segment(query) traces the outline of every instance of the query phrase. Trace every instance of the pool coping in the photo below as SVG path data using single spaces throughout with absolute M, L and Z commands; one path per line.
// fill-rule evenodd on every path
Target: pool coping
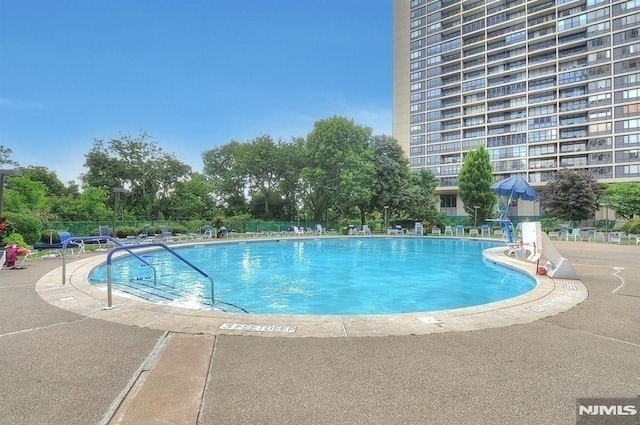
M 316 337 L 352 337 L 424 334 L 469 331 L 528 323 L 567 311 L 587 299 L 589 292 L 580 280 L 564 279 L 555 280 L 549 277 L 536 274 L 536 264 L 506 256 L 506 247 L 497 247 L 483 250 L 485 261 L 522 271 L 536 280 L 536 287 L 525 294 L 505 300 L 472 307 L 415 313 L 352 316 L 348 315 L 282 315 L 231 313 L 196 310 L 156 304 L 124 296 L 113 291 L 113 308 L 107 308 L 107 289 L 89 284 L 87 278 L 92 268 L 106 261 L 106 255 L 96 255 L 70 262 L 66 266 L 65 284 L 62 284 L 62 267 L 53 270 L 43 276 L 36 284 L 36 291 L 43 300 L 52 305 L 88 317 L 133 326 L 176 332 L 217 335 L 222 334 L 265 336 Z M 252 241 L 274 240 L 270 239 L 252 239 Z M 288 240 L 297 238 L 282 237 Z M 238 242 L 247 241 L 239 238 Z

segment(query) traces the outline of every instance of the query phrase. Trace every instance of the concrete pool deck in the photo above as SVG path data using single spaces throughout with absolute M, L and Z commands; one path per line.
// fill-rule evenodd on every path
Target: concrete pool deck
M 104 255 L 71 262 L 67 266 L 66 284 L 62 285 L 63 278 L 60 270 L 54 270 L 42 277 L 36 286 L 36 290 L 43 300 L 57 307 L 86 316 L 122 324 L 176 332 L 200 334 L 235 334 L 265 336 L 320 337 L 351 337 L 425 334 L 456 331 L 466 331 L 528 323 L 568 310 L 586 299 L 589 293 L 579 280 L 555 280 L 545 276 L 535 275 L 536 265 L 512 258 L 504 255 L 505 246 L 483 251 L 487 261 L 523 271 L 538 282 L 533 290 L 515 298 L 483 305 L 458 309 L 406 314 L 360 315 L 264 315 L 193 310 L 165 305 L 155 304 L 120 295 L 114 291 L 113 308 L 107 309 L 107 294 L 104 285 L 96 286 L 87 283 L 89 271 L 104 261 Z
M 638 397 L 640 385 L 640 247 L 580 242 L 553 242 L 560 252 L 571 261 L 589 294 L 584 302 L 564 280 L 554 282 L 554 291 L 562 287 L 577 306 L 557 315 L 547 295 L 516 305 L 498 307 L 498 318 L 540 313 L 536 318 L 520 320 L 519 324 L 482 326 L 483 316 L 496 311 L 478 312 L 450 319 L 444 312 L 427 314 L 443 323 L 408 318 L 418 333 L 391 322 L 385 332 L 364 324 L 346 322 L 346 335 L 382 335 L 347 338 L 334 322 L 327 327 L 296 322 L 296 333 L 258 332 L 271 338 L 253 337 L 250 331 L 219 330 L 220 319 L 168 311 L 136 313 L 130 300 L 114 298 L 115 309 L 105 311 L 106 295 L 87 293 L 80 283 L 81 268 L 95 259 L 82 257 L 67 269 L 71 284 L 61 285 L 60 261 L 46 260 L 29 264 L 26 270 L 2 270 L 0 276 L 0 424 L 199 424 L 413 424 L 417 423 L 446 424 L 472 423 L 491 424 L 567 424 L 576 422 L 576 399 L 587 397 Z M 316 335 L 318 329 L 335 338 L 291 337 Z M 287 317 L 280 325 L 291 326 Z

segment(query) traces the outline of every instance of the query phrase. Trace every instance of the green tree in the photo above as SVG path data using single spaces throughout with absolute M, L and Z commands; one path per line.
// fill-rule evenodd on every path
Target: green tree
M 281 139 L 277 145 L 269 135 L 262 135 L 243 145 L 242 154 L 240 160 L 241 166 L 241 170 L 244 175 L 249 187 L 249 191 L 252 197 L 259 196 L 263 199 L 264 211 L 264 215 L 269 217 L 269 209 L 273 194 L 278 188 L 283 179 L 287 169 L 287 159 L 284 155 L 282 147 L 284 143 Z
M 492 218 L 495 205 L 497 201 L 497 197 L 490 187 L 493 180 L 493 175 L 488 151 L 482 146 L 477 148 L 468 152 L 465 158 L 458 177 L 459 195 L 466 213 L 475 220 L 476 214 L 476 210 L 475 206 L 478 206 L 477 213 L 477 222 L 482 223 L 488 218 Z
M 150 136 L 143 132 L 136 138 L 126 135 L 110 141 L 106 146 L 102 140 L 95 140 L 92 150 L 85 156 L 88 172 L 82 176 L 83 186 L 103 189 L 110 197 L 110 203 L 113 203 L 114 193 L 113 189 L 123 187 L 129 191 L 130 196 L 121 197 L 124 209 L 130 210 L 137 215 L 149 217 L 163 215 L 158 200 L 167 197 L 174 188 L 176 183 L 187 180 L 191 173 L 191 167 L 177 160 L 173 154 L 166 153 Z
M 29 177 L 25 175 L 19 176 L 12 176 L 6 179 L 6 186 L 4 192 L 4 210 L 9 211 L 26 214 L 28 213 L 41 218 L 45 217 L 49 209 L 49 199 L 47 196 L 47 188 L 41 181 L 34 181 Z
M 552 216 L 575 223 L 580 220 L 587 219 L 594 216 L 599 207 L 598 200 L 600 191 L 600 187 L 594 176 L 588 172 L 583 170 L 579 170 L 561 169 L 556 175 L 554 179 L 547 182 L 547 185 L 541 190 L 540 197 L 540 201 L 543 212 Z
M 47 190 L 47 194 L 50 196 L 64 196 L 70 193 L 65 186 L 59 179 L 56 173 L 43 166 L 30 166 L 22 169 L 22 175 L 28 177 L 33 181 L 38 181 L 43 183 Z M 71 190 L 76 194 L 79 192 Z
M 640 184 L 636 182 L 624 182 L 620 183 L 612 183 L 607 185 L 601 193 L 599 201 L 600 204 L 608 204 L 610 208 L 614 210 L 617 216 L 627 219 L 631 219 L 636 215 L 640 215 Z
M 379 211 L 384 211 L 384 206 L 388 206 L 390 214 L 394 216 L 399 215 L 402 209 L 408 209 L 407 199 L 403 195 L 403 191 L 408 188 L 411 192 L 414 188 L 411 183 L 417 176 L 412 174 L 410 170 L 407 158 L 402 148 L 394 138 L 384 135 L 374 135 L 371 139 L 369 144 L 374 154 L 374 159 L 376 178 L 373 187 L 373 195 L 371 205 L 371 209 Z
M 401 216 L 405 219 L 413 221 L 427 222 L 431 225 L 440 225 L 444 223 L 444 216 L 438 209 L 438 197 L 436 193 L 436 188 L 438 185 L 438 181 L 431 170 L 424 168 L 417 171 L 412 171 L 409 176 L 408 183 L 400 193 L 401 209 Z
M 305 191 L 304 201 L 310 204 L 314 220 L 319 222 L 330 207 L 335 207 L 342 218 L 348 218 L 353 207 L 369 205 L 373 192 L 373 186 L 375 179 L 375 166 L 373 160 L 373 153 L 368 144 L 372 129 L 355 124 L 352 120 L 342 117 L 334 117 L 315 122 L 312 132 L 307 136 L 305 148 L 308 165 L 303 169 L 302 177 L 305 181 Z M 365 212 L 361 210 L 361 218 Z
M 200 173 L 193 173 L 190 179 L 184 182 L 179 182 L 174 190 L 167 199 L 167 204 L 164 209 L 169 217 L 200 218 L 209 221 L 216 215 L 216 206 L 211 185 L 207 179 Z
M 214 195 L 224 207 L 228 216 L 247 212 L 247 202 L 245 194 L 246 182 L 242 167 L 243 145 L 235 140 L 229 143 L 206 151 L 202 154 L 203 164 L 203 173 L 211 183 L 214 191 Z
M 10 212 L 6 212 L 6 222 L 9 223 L 11 228 L 4 230 L 9 230 L 14 233 L 4 232 L 4 243 L 8 243 L 7 239 L 11 239 L 11 235 L 14 235 L 15 241 L 21 239 L 28 244 L 35 244 L 40 239 L 42 226 L 42 222 L 39 218 L 34 216 L 30 213 Z M 17 237 L 16 238 L 16 234 L 21 236 Z
M 18 166 L 19 164 L 15 161 L 11 159 L 12 151 L 11 149 L 4 146 L 5 145 L 0 145 L 0 167 L 5 165 Z
M 282 199 L 283 203 L 277 214 L 272 216 L 275 219 L 291 221 L 295 217 L 297 210 L 296 199 L 300 198 L 303 191 L 304 185 L 301 175 L 306 162 L 306 157 L 304 153 L 305 138 L 292 138 L 290 143 L 281 144 L 279 152 L 282 156 L 285 164 L 285 169 L 279 187 L 279 195 Z M 309 207 L 305 204 L 305 208 L 310 212 L 309 216 L 313 216 Z
M 110 206 L 108 194 L 103 189 L 92 187 L 87 187 L 84 191 L 77 196 L 68 195 L 64 197 L 51 198 L 51 212 L 55 214 L 57 220 L 64 221 L 104 221 L 113 218 L 113 207 Z

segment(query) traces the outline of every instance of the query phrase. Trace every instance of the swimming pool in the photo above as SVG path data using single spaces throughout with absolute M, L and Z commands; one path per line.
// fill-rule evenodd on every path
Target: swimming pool
M 112 281 L 116 289 L 145 297 L 156 302 L 189 308 L 240 311 L 259 314 L 358 315 L 422 312 L 473 306 L 515 297 L 535 288 L 535 280 L 525 274 L 484 261 L 481 251 L 496 246 L 496 242 L 472 240 L 417 238 L 360 238 L 352 237 L 205 244 L 174 248 L 183 256 L 214 278 L 216 304 L 211 307 L 209 281 L 164 251 L 156 251 L 139 254 L 157 270 L 157 287 L 153 288 L 153 271 L 138 259 L 130 257 L 113 260 Z M 94 284 L 106 284 L 106 266 L 91 270 L 89 281 Z

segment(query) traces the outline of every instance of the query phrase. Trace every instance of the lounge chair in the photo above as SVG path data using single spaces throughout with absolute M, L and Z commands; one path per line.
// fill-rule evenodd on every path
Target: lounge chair
M 479 237 L 480 235 L 479 230 L 476 228 L 471 228 L 469 231 L 469 237 Z
M 420 222 L 415 222 L 414 226 L 414 230 L 413 232 L 414 236 L 423 236 L 424 234 L 424 227 L 422 223 Z
M 404 231 L 401 225 L 396 225 L 392 227 L 389 227 L 387 230 L 387 234 L 390 235 L 394 234 L 397 235 L 402 235 Z
M 65 242 L 67 242 L 66 247 L 70 250 L 71 256 L 77 257 L 81 254 L 85 252 L 85 243 L 81 240 L 75 240 L 72 242 L 68 242 L 74 237 L 68 232 L 58 232 L 60 240 L 61 245 L 64 245 Z M 74 248 L 78 248 L 78 252 L 74 252 Z
M 150 225 L 148 224 L 144 224 L 142 231 L 135 237 L 131 238 L 129 238 L 134 240 L 134 242 L 144 242 L 148 240 L 149 238 L 149 231 Z
M 583 238 L 581 234 L 581 229 L 577 228 L 574 228 L 571 233 L 570 232 L 567 236 L 567 240 L 569 240 L 571 239 L 575 241 L 579 241 L 577 240 L 583 241 Z
M 30 261 L 32 261 L 38 258 L 38 251 L 34 250 L 27 250 L 25 254 L 23 255 L 19 265 L 15 268 L 19 269 L 23 269 L 24 267 L 25 262 Z
M 494 237 L 501 238 L 503 238 L 505 236 L 503 230 L 501 229 L 494 229 L 493 233 Z
M 615 243 L 620 244 L 623 237 L 624 237 L 624 233 L 622 232 L 611 232 L 609 236 L 609 243 Z
M 605 236 L 603 232 L 600 232 L 596 230 L 590 230 L 588 233 L 588 239 L 587 239 L 589 242 L 594 241 L 598 241 L 605 242 Z
M 440 236 L 441 234 L 441 229 L 438 227 L 433 225 L 431 235 L 436 236 Z
M 484 237 L 489 237 L 490 235 L 490 230 L 489 225 L 483 224 L 485 225 L 481 225 L 481 236 Z
M 465 235 L 464 226 L 460 224 L 456 226 L 456 237 L 464 237 Z
M 322 235 L 326 233 L 326 229 L 320 224 L 316 224 L 316 229 L 314 233 L 318 235 Z
M 361 234 L 366 235 L 371 235 L 372 233 L 368 225 L 364 224 L 362 227 L 362 229 L 357 233 Z
M 300 235 L 304 235 L 304 230 L 299 228 L 296 226 L 292 226 L 293 231 L 293 235 L 296 236 Z
M 453 236 L 453 230 L 452 226 L 447 225 L 446 227 L 445 225 L 444 236 Z
M 159 226 L 160 234 L 157 236 L 159 237 L 161 241 L 172 241 L 175 239 L 171 231 L 165 226 Z
M 61 231 L 57 233 L 61 242 L 55 243 L 36 243 L 33 248 L 39 251 L 44 251 L 43 255 L 38 256 L 38 258 L 43 258 L 62 257 L 63 253 L 62 251 L 64 242 L 72 238 L 72 235 L 66 231 Z M 70 242 L 65 245 L 66 249 L 70 250 L 71 255 L 76 255 L 76 256 L 83 252 L 84 252 L 84 243 L 80 242 Z M 78 248 L 79 250 L 77 255 L 74 252 L 74 248 Z
M 206 225 L 202 227 L 202 238 L 212 238 L 213 236 L 213 229 L 211 225 Z
M 99 235 L 94 239 L 87 240 L 84 242 L 91 244 L 98 244 L 98 250 L 104 249 L 103 244 L 106 247 L 115 245 L 113 241 L 108 238 L 111 236 L 109 226 L 104 225 L 99 227 Z M 116 237 L 114 234 L 114 238 Z

